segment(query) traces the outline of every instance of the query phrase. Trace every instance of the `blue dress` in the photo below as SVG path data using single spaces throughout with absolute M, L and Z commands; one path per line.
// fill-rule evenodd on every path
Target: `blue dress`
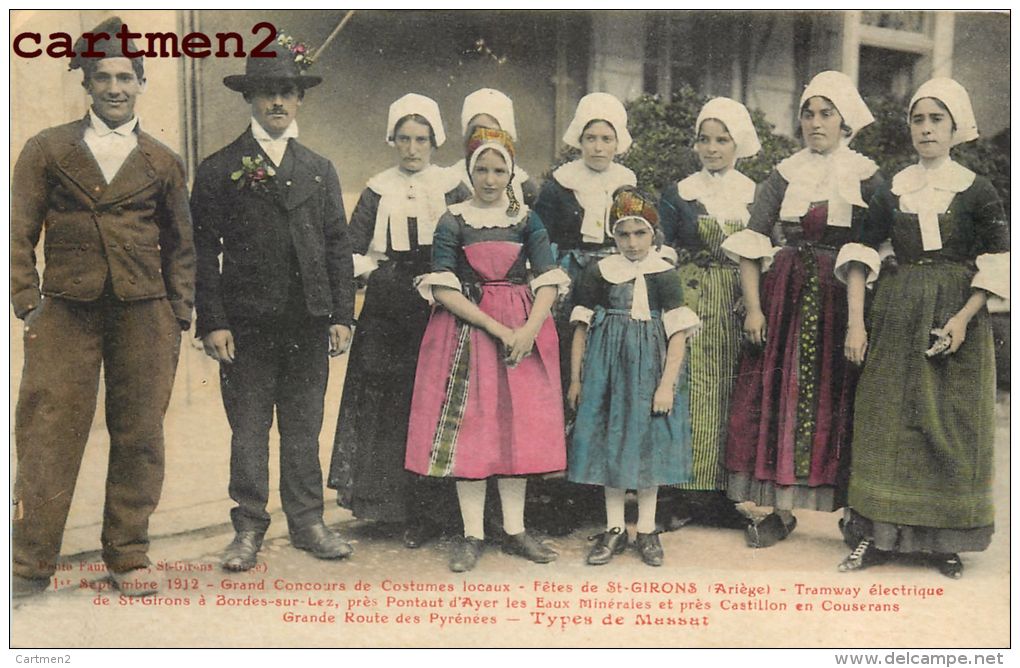
M 673 409 L 668 415 L 652 415 L 652 400 L 664 368 L 668 343 L 667 329 L 672 332 L 699 324 L 697 317 L 683 303 L 681 281 L 675 268 L 645 275 L 651 320 L 635 320 L 631 316 L 636 280 L 614 283 L 604 277 L 599 262 L 587 266 L 574 293 L 578 307 L 571 319 L 590 319 L 582 371 L 582 389 L 568 457 L 568 479 L 574 482 L 628 489 L 639 489 L 688 482 L 691 477 L 692 461 L 689 387 L 685 361 L 675 391 Z

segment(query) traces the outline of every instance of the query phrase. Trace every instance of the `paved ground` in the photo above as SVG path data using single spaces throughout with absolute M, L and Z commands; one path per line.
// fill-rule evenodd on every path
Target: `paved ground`
M 475 571 L 463 577 L 446 570 L 446 542 L 409 552 L 383 527 L 355 521 L 328 498 L 327 522 L 343 531 L 356 546 L 354 558 L 344 562 L 321 562 L 289 547 L 275 491 L 272 509 L 274 521 L 257 573 L 227 576 L 216 568 L 218 553 L 230 540 L 227 491 L 228 436 L 213 363 L 187 346 L 167 423 L 168 473 L 161 505 L 152 522 L 152 554 L 163 589 L 158 598 L 133 603 L 108 590 L 97 554 L 107 442 L 101 414 L 93 428 L 64 543 L 64 567 L 57 590 L 15 605 L 11 614 L 11 644 L 16 647 L 186 647 L 529 646 L 830 647 L 1000 647 L 1009 646 L 1009 394 L 999 394 L 997 424 L 997 533 L 989 551 L 964 557 L 967 570 L 963 581 L 951 581 L 917 563 L 899 563 L 854 574 L 838 574 L 834 567 L 846 553 L 836 531 L 837 514 L 801 513 L 799 528 L 787 541 L 769 550 L 748 550 L 739 532 L 690 526 L 662 537 L 668 561 L 661 569 L 646 568 L 631 551 L 601 569 L 583 566 L 588 530 L 551 541 L 562 552 L 558 563 L 542 566 L 504 555 L 490 545 Z M 345 361 L 333 361 L 321 455 L 327 466 Z M 21 367 L 12 363 L 12 387 L 15 395 Z M 17 333 L 11 360 L 20 360 Z

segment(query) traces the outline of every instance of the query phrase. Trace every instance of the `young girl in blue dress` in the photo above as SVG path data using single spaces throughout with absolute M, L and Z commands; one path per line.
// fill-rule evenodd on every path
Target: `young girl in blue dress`
M 686 338 L 701 325 L 696 313 L 683 305 L 681 281 L 676 269 L 653 249 L 659 218 L 653 201 L 629 188 L 616 193 L 609 216 L 610 231 L 620 252 L 587 265 L 577 287 L 571 321 L 575 324 L 571 352 L 571 373 L 567 402 L 578 411 L 568 458 L 568 480 L 605 487 L 606 531 L 598 535 L 586 563 L 604 565 L 627 547 L 628 539 L 623 521 L 626 490 L 637 489 L 638 511 L 636 545 L 644 563 L 657 567 L 663 563 L 663 551 L 654 527 L 658 486 L 688 482 L 691 474 L 691 436 L 688 383 L 683 369 Z

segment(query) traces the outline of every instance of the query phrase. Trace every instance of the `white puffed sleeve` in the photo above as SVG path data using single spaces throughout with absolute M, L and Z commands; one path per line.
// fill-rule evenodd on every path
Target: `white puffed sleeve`
M 1010 269 L 1010 251 L 979 255 L 976 259 L 977 272 L 972 281 L 972 287 L 982 289 L 1004 299 L 1010 299 L 1010 287 L 1009 283 Z
M 536 293 L 539 288 L 550 285 L 557 287 L 558 295 L 561 297 L 567 294 L 571 280 L 565 271 L 559 267 L 555 267 L 534 278 L 530 283 L 531 290 Z
M 859 262 L 867 266 L 868 270 L 866 281 L 866 286 L 870 288 L 879 276 L 881 261 L 878 251 L 864 244 L 854 242 L 844 244 L 840 249 L 835 262 L 834 273 L 838 280 L 846 284 L 849 267 L 851 262 Z
M 671 337 L 676 333 L 682 331 L 689 338 L 693 337 L 701 330 L 702 322 L 696 313 L 690 308 L 685 306 L 681 306 L 668 311 L 663 314 L 662 318 L 667 338 Z
M 571 311 L 569 320 L 571 323 L 580 322 L 590 325 L 592 319 L 594 314 L 593 310 L 581 305 L 576 305 Z
M 435 303 L 433 292 L 433 288 L 438 286 L 451 288 L 461 292 L 462 287 L 461 283 L 454 273 L 450 271 L 442 271 L 422 275 L 417 278 L 415 284 L 419 294 L 431 304 Z
M 721 249 L 728 258 L 735 262 L 739 263 L 741 258 L 761 260 L 761 272 L 767 271 L 772 264 L 774 256 L 780 249 L 772 245 L 771 240 L 765 235 L 750 229 L 743 229 L 727 237 L 721 245 Z

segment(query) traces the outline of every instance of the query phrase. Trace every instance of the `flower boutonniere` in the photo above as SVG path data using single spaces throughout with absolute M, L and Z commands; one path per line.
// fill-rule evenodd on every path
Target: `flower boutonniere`
M 230 177 L 237 185 L 238 190 L 242 190 L 246 187 L 256 192 L 269 192 L 269 181 L 276 173 L 274 168 L 259 155 L 253 158 L 248 156 L 242 157 L 242 168 L 231 173 Z

